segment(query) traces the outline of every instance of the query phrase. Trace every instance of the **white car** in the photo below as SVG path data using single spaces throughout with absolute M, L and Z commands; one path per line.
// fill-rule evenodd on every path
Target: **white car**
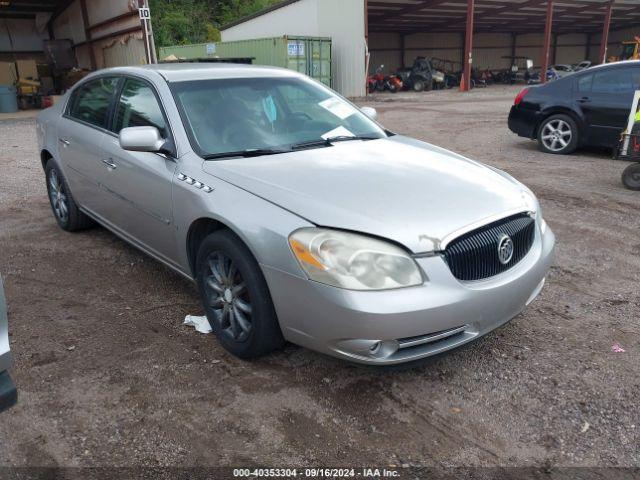
M 560 78 L 564 77 L 572 73 L 574 73 L 574 69 L 571 65 L 561 64 L 557 64 L 550 67 L 551 69 L 555 70 Z

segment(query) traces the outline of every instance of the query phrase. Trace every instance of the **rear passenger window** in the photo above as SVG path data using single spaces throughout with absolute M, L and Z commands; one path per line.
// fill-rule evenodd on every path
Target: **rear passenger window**
M 611 94 L 626 93 L 634 91 L 631 73 L 631 69 L 627 68 L 617 68 L 595 73 L 592 86 L 592 92 L 595 93 Z
M 589 74 L 591 75 L 587 75 L 581 76 L 578 80 L 578 91 L 582 93 L 586 93 L 591 92 L 593 79 L 593 75 Z
M 157 128 L 165 138 L 166 136 L 166 124 L 160 106 L 152 89 L 148 84 L 142 81 L 133 79 L 127 79 L 124 85 L 116 110 L 115 123 L 114 128 L 115 132 L 120 132 L 123 128 L 141 126 L 152 126 Z
M 113 77 L 109 77 L 90 81 L 78 88 L 73 94 L 68 111 L 68 115 L 74 118 L 102 128 L 107 128 L 109 107 L 119 79 Z

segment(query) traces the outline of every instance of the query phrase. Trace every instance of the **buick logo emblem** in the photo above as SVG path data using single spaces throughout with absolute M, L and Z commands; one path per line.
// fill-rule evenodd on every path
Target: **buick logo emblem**
M 501 264 L 505 265 L 509 263 L 513 256 L 514 250 L 514 245 L 512 239 L 507 235 L 502 235 L 498 242 L 498 258 Z

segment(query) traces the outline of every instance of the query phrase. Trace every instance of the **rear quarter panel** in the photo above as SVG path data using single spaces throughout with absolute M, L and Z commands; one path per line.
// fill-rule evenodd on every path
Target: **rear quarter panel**
M 39 113 L 36 119 L 36 129 L 39 151 L 41 155 L 46 150 L 54 159 L 59 159 L 58 142 L 58 136 L 57 127 L 59 118 L 61 117 L 68 94 L 66 94 L 52 107 L 46 109 Z
M 585 122 L 580 110 L 576 108 L 575 93 L 575 81 L 579 76 L 572 74 L 563 78 L 536 88 L 534 89 L 530 98 L 525 97 L 526 102 L 536 106 L 540 112 L 536 126 L 535 124 L 534 136 L 537 136 L 538 130 L 543 120 L 552 115 L 559 114 L 565 114 L 571 116 L 577 124 L 583 138 L 586 133 Z

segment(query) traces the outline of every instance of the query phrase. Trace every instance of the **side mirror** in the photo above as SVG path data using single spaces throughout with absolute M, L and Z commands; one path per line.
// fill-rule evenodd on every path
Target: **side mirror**
M 369 107 L 362 107 L 361 110 L 366 116 L 375 121 L 377 120 L 378 116 L 378 114 L 375 108 Z
M 119 136 L 119 143 L 122 149 L 130 151 L 145 152 L 160 152 L 165 144 L 165 139 L 163 139 L 159 131 L 156 127 L 148 126 L 142 126 L 140 127 L 129 127 L 121 130 Z

